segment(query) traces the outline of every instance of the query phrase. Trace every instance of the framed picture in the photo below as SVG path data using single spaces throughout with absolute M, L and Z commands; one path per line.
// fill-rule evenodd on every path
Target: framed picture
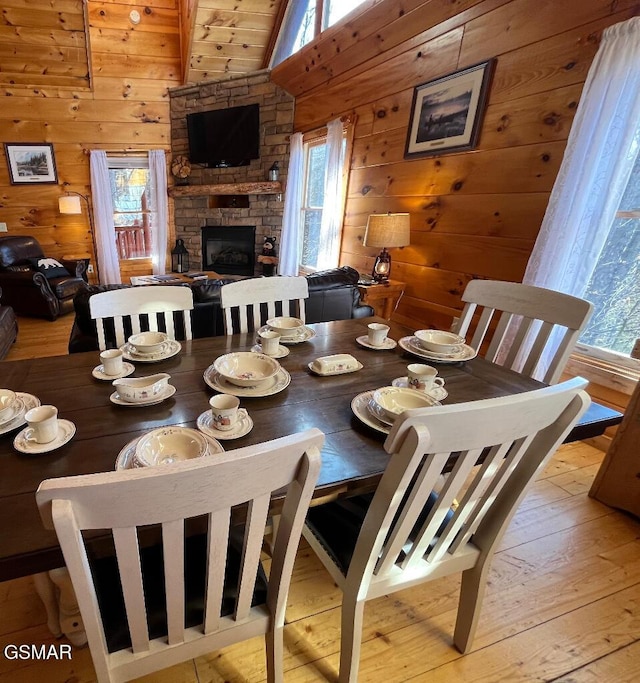
M 58 183 L 52 144 L 44 143 L 4 143 L 11 184 L 25 184 Z
M 410 122 L 406 143 L 405 158 L 433 155 L 453 151 L 470 150 L 476 146 L 490 82 L 495 63 L 495 58 L 436 80 L 417 86 L 414 91 Z

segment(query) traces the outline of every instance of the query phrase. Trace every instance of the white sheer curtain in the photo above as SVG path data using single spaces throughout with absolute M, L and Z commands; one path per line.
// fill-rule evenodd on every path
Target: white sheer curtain
M 290 139 L 290 156 L 287 177 L 287 183 L 286 187 L 278 271 L 281 276 L 297 276 L 299 272 L 300 252 L 300 242 L 303 228 L 302 223 L 302 209 L 304 178 L 304 162 L 303 139 L 302 133 L 295 133 Z
M 163 150 L 151 150 L 149 154 L 149 172 L 151 189 L 152 215 L 152 253 L 153 275 L 165 275 L 166 265 L 168 222 L 167 180 L 165 154 Z
M 554 186 L 540 232 L 527 267 L 523 282 L 579 296 L 583 296 L 613 222 L 640 148 L 640 16 L 610 27 L 604 31 L 601 44 L 589 71 L 568 141 L 563 161 Z M 557 336 L 547 344 L 549 357 L 558 343 Z M 542 374 L 546 368 L 544 356 L 538 373 Z
M 319 252 L 317 267 L 320 270 L 336 267 L 338 263 L 342 228 L 342 219 L 343 205 L 342 201 L 343 191 L 342 185 L 344 161 L 343 125 L 339 118 L 331 121 L 327 126 L 328 130 L 326 146 L 326 167 L 324 193 L 324 200 L 321 224 L 321 232 L 323 243 L 323 247 Z
M 101 150 L 92 150 L 90 156 L 90 167 L 93 209 L 94 209 L 95 237 L 100 279 L 100 284 L 121 284 L 119 262 L 116 246 L 116 237 L 113 219 L 113 203 L 111 193 L 108 164 L 106 153 Z

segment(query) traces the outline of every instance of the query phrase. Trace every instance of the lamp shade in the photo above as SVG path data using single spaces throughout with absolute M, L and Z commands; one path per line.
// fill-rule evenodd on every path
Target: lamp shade
M 80 196 L 67 195 L 59 197 L 59 210 L 60 214 L 81 214 L 82 210 Z
M 408 213 L 389 213 L 385 214 L 373 214 L 369 216 L 364 238 L 363 245 L 367 247 L 402 247 L 410 244 L 410 218 Z

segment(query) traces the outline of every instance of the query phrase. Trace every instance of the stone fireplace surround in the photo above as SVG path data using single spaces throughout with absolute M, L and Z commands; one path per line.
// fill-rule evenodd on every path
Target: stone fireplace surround
M 260 182 L 267 180 L 269 168 L 277 161 L 280 169 L 280 181 L 285 187 L 289 156 L 289 139 L 293 130 L 294 98 L 270 81 L 268 69 L 222 81 L 202 83 L 170 89 L 171 107 L 171 156 L 182 155 L 188 156 L 188 143 L 186 115 L 190 113 L 255 103 L 260 104 L 260 159 L 251 161 L 247 167 L 208 169 L 194 164 L 188 182 L 189 186 Z M 232 206 L 234 202 L 224 202 L 229 208 L 216 208 L 218 197 L 204 194 L 196 196 L 178 196 L 174 198 L 175 237 L 183 239 L 193 264 L 203 263 L 202 244 L 202 230 L 204 226 L 256 226 L 255 241 L 254 275 L 262 275 L 262 267 L 257 262 L 265 237 L 276 237 L 276 253 L 279 251 L 284 203 L 281 194 L 248 194 L 248 207 Z

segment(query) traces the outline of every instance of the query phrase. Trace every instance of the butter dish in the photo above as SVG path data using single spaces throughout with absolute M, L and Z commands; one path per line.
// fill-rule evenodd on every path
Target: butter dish
M 336 354 L 327 356 L 320 357 L 311 362 L 308 366 L 311 371 L 321 376 L 344 374 L 354 372 L 363 368 L 363 366 L 356 358 L 349 354 Z

